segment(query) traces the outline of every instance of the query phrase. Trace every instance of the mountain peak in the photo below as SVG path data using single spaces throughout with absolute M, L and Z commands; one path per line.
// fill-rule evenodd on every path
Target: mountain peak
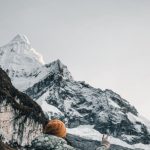
M 65 65 L 58 59 L 46 65 L 46 67 L 50 69 L 50 71 L 57 75 L 59 75 L 63 77 L 64 79 L 68 79 L 73 80 L 73 78 L 66 65 Z
M 19 72 L 23 70 L 25 72 L 31 71 L 32 70 L 43 65 L 44 63 L 42 55 L 38 53 L 35 49 L 32 48 L 30 43 L 27 37 L 24 35 L 17 34 L 9 43 L 1 47 L 0 48 L 0 66 L 5 70 L 9 70 L 9 72 L 11 71 L 14 76 L 14 73 L 12 72 Z
M 58 67 L 60 70 L 64 68 L 65 67 L 67 67 L 58 59 L 54 61 L 53 60 L 52 64 Z
M 48 64 L 46 64 L 46 67 L 49 68 L 50 67 L 56 70 L 60 70 L 67 67 L 68 66 L 66 66 L 58 59 L 56 60 L 55 60 Z
M 17 52 L 18 53 L 19 51 L 19 53 L 25 50 L 30 50 L 32 48 L 30 42 L 26 36 L 25 35 L 17 34 L 12 40 L 5 45 L 1 47 L 0 46 L 0 50 L 1 52 L 4 48 L 6 52 L 6 50 Z
M 26 43 L 30 45 L 30 43 L 27 37 L 27 36 L 19 34 L 18 34 L 10 41 L 13 42 L 22 42 Z

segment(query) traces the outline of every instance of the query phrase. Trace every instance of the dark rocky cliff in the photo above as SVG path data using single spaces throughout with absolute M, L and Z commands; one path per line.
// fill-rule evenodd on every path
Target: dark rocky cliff
M 16 145 L 24 145 L 29 144 L 32 140 L 32 139 L 41 134 L 43 130 L 43 126 L 46 122 L 47 121 L 40 106 L 30 98 L 30 97 L 14 88 L 12 84 L 10 79 L 4 71 L 0 68 L 0 124 L 1 134 L 4 138 L 4 141 L 6 141 L 9 143 L 16 143 Z

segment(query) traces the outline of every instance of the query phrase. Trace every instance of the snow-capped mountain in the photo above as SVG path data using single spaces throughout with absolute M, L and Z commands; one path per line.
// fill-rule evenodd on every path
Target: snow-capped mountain
M 83 81 L 75 81 L 66 66 L 59 60 L 53 62 L 48 64 L 43 64 L 42 56 L 32 49 L 29 40 L 24 36 L 18 35 L 9 43 L 3 47 L 0 48 L 0 64 L 4 70 L 6 70 L 11 79 L 14 86 L 24 92 L 36 101 L 42 108 L 47 118 L 58 118 L 63 119 L 70 128 L 75 127 L 82 125 L 92 125 L 94 129 L 98 130 L 101 133 L 108 133 L 115 138 L 117 138 L 129 144 L 136 144 L 141 143 L 146 144 L 150 144 L 150 122 L 140 116 L 135 107 L 131 105 L 128 101 L 124 99 L 119 95 L 111 90 L 106 89 L 106 90 L 97 89 L 91 86 Z M 17 43 L 19 46 L 16 48 L 13 43 Z M 17 59 L 21 61 L 20 63 L 16 63 Z M 9 59 L 5 56 L 9 54 Z
M 16 35 L 9 43 L 1 47 L 0 48 L 0 66 L 8 73 L 12 80 L 16 78 L 14 77 L 28 76 L 32 70 L 36 69 L 38 67 L 42 66 L 44 63 L 42 56 L 37 52 L 33 49 L 29 41 L 26 36 L 22 35 Z
M 94 128 L 102 133 L 108 133 L 125 141 L 131 144 L 133 144 L 141 142 L 147 144 L 150 142 L 150 138 L 149 134 L 150 132 L 149 124 L 146 123 L 145 120 L 140 118 L 138 113 L 136 109 L 132 106 L 124 99 L 119 96 L 119 95 L 112 91 L 107 89 L 103 91 L 99 89 L 94 88 L 84 82 L 79 81 L 75 81 L 69 78 L 64 77 L 63 72 L 63 66 L 60 61 L 56 61 L 51 64 L 57 64 L 58 66 L 62 66 L 57 73 L 54 72 L 45 77 L 41 80 L 30 87 L 24 92 L 38 102 L 42 100 L 42 103 L 46 103 L 55 106 L 58 110 L 53 113 L 53 111 L 48 112 L 45 114 L 49 114 L 50 118 L 53 114 L 55 117 L 59 117 L 65 120 L 69 127 L 76 127 L 80 125 L 94 125 Z M 45 110 L 45 105 L 42 109 Z M 64 113 L 62 116 L 60 112 Z

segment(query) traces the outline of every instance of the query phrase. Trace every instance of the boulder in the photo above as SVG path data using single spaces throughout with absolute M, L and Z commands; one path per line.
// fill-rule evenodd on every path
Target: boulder
M 65 140 L 62 138 L 51 135 L 45 134 L 43 134 L 39 136 L 33 140 L 31 145 L 29 149 L 32 150 L 74 150 L 76 149 L 67 144 L 66 140 Z

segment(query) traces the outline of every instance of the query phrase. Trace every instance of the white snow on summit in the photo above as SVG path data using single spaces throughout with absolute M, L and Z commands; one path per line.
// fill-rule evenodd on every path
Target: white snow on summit
M 15 42 L 13 43 L 18 42 L 23 42 L 29 45 L 30 45 L 30 42 L 26 36 L 24 35 L 17 34 L 11 41 L 10 43 L 11 43 Z
M 59 74 L 59 72 L 63 71 L 63 78 L 69 79 L 73 79 L 71 75 L 68 71 L 66 66 L 61 63 L 60 60 L 55 61 L 52 63 L 45 65 L 42 55 L 38 53 L 35 49 L 33 49 L 28 38 L 24 35 L 20 35 L 18 34 L 7 44 L 1 47 L 0 48 L 0 67 L 5 70 L 11 79 L 14 86 L 20 90 L 23 91 L 32 86 L 36 83 L 38 82 L 51 73 Z
M 26 36 L 24 35 L 20 35 L 18 34 L 7 44 L 1 47 L 0 48 L 0 66 L 5 70 L 9 70 L 9 76 L 13 76 L 17 75 L 17 76 L 24 73 L 29 72 L 34 69 L 38 67 L 43 65 L 44 63 L 42 55 L 38 53 L 35 49 L 32 48 L 30 43 Z

